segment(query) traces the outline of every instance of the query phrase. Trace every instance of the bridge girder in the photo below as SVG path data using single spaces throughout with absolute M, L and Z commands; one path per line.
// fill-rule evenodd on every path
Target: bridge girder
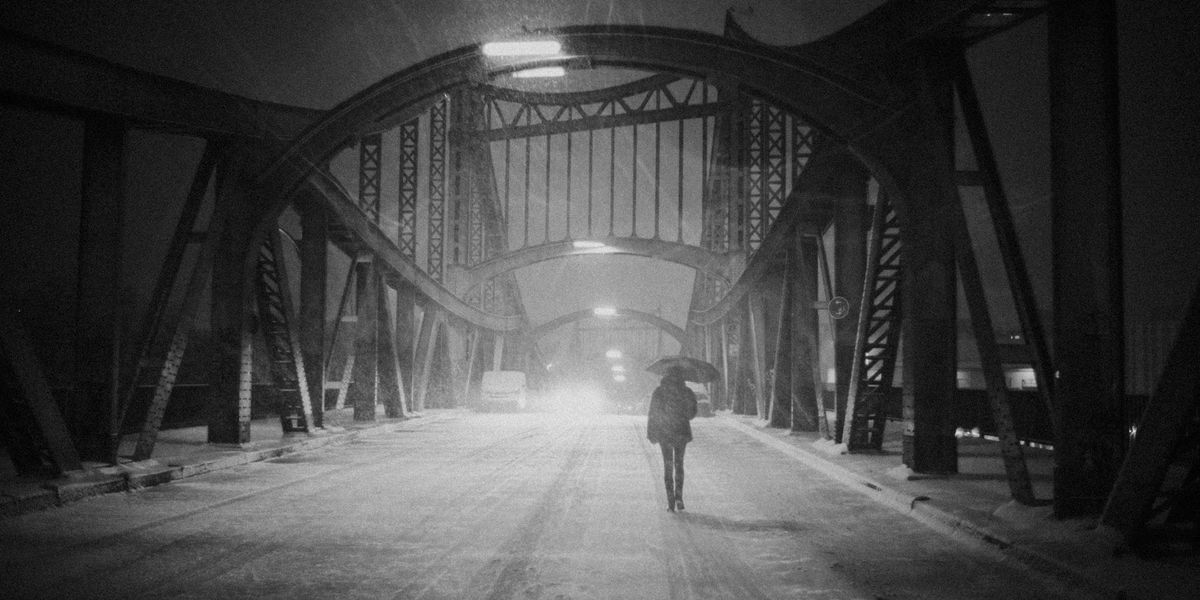
M 844 150 L 835 150 L 813 156 L 797 181 L 791 194 L 759 249 L 748 261 L 740 276 L 717 303 L 702 311 L 693 311 L 691 321 L 698 325 L 705 326 L 716 324 L 745 298 L 766 273 L 783 268 L 782 263 L 786 254 L 786 246 L 792 239 L 792 231 L 806 223 L 829 218 L 816 214 L 824 211 L 829 200 L 837 198 L 825 193 L 824 186 L 835 183 L 836 177 L 850 169 L 863 169 L 862 165 L 855 156 Z
M 596 247 L 577 247 L 574 241 L 564 241 L 527 247 L 490 259 L 462 272 L 461 279 L 453 286 L 456 292 L 462 293 L 497 276 L 544 261 L 579 256 L 610 255 L 616 254 L 638 256 L 680 264 L 726 282 L 731 279 L 730 273 L 740 264 L 741 254 L 734 252 L 721 254 L 693 245 L 654 239 L 623 237 L 610 237 L 591 241 L 604 245 Z
M 641 322 L 655 327 L 676 339 L 682 346 L 686 347 L 687 334 L 682 328 L 661 317 L 647 312 L 626 308 L 615 308 L 615 315 L 606 318 L 626 319 Z M 596 318 L 593 309 L 585 309 L 563 315 L 533 328 L 529 335 L 530 339 L 535 342 L 542 337 L 563 326 L 590 318 Z
M 417 288 L 419 292 L 452 314 L 474 325 L 496 331 L 513 331 L 521 327 L 522 319 L 518 316 L 506 316 L 490 314 L 470 305 L 443 286 L 421 269 L 410 259 L 368 219 L 333 176 L 322 170 L 314 172 L 308 181 L 318 200 L 333 213 L 362 245 L 361 250 L 372 253 L 387 276 L 400 278 L 407 281 Z
M 203 136 L 232 136 L 241 138 L 291 140 L 324 115 L 323 111 L 254 100 L 122 66 L 100 58 L 10 32 L 0 32 L 0 95 L 67 112 L 82 112 L 116 117 L 142 128 Z

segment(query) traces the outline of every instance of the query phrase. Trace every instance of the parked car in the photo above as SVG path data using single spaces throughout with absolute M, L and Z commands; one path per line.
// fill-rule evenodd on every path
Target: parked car
M 523 410 L 527 404 L 526 373 L 519 371 L 487 371 L 482 374 L 480 406 L 481 410 Z

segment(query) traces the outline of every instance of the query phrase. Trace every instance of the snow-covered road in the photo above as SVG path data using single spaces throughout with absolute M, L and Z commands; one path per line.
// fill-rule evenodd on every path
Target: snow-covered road
M 658 449 L 644 439 L 644 418 L 609 416 L 498 415 L 455 412 L 438 419 L 408 421 L 395 431 L 377 431 L 346 444 L 0 521 L 1 598 L 232 598 L 745 599 L 1055 598 L 1063 592 L 1000 558 L 951 541 L 833 481 L 716 418 L 695 420 L 695 441 L 688 447 L 684 513 L 666 512 Z

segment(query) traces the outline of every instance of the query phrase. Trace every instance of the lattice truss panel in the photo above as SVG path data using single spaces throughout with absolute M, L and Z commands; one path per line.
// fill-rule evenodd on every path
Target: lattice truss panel
M 752 252 L 760 246 L 782 208 L 791 191 L 792 183 L 804 168 L 812 154 L 816 131 L 796 117 L 759 99 L 753 99 L 750 104 L 746 141 L 747 157 L 747 189 L 745 202 L 746 248 Z
M 723 108 L 710 87 L 699 80 L 656 75 L 618 88 L 619 95 L 604 97 L 600 92 L 579 94 L 527 94 L 496 88 L 482 90 L 487 124 L 479 137 L 489 140 L 494 183 L 510 250 L 547 243 L 618 236 L 699 244 L 703 185 L 711 144 L 713 119 Z
M 658 75 L 615 88 L 618 93 L 530 94 L 490 87 L 465 89 L 441 96 L 416 118 L 360 139 L 357 146 L 332 159 L 330 167 L 367 216 L 385 231 L 404 255 L 438 281 L 444 280 L 448 265 L 473 266 L 507 252 L 547 243 L 613 237 L 634 237 L 697 245 L 717 252 L 757 250 L 783 206 L 795 179 L 812 155 L 816 132 L 800 118 L 770 104 L 735 91 L 721 94 L 700 80 Z M 519 293 L 509 276 L 469 291 L 467 301 L 488 311 L 516 315 Z M 723 280 L 700 276 L 692 305 L 703 309 L 725 293 Z

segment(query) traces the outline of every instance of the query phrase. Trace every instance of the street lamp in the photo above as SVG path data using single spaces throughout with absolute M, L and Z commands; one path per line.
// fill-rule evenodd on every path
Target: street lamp
M 561 44 L 558 40 L 535 39 L 525 40 L 490 42 L 483 44 L 482 51 L 484 55 L 492 57 L 537 56 L 550 56 L 559 55 L 561 51 Z
M 561 77 L 565 76 L 566 72 L 564 67 L 560 66 L 545 66 L 517 71 L 513 73 L 513 77 L 520 78 L 538 78 Z

